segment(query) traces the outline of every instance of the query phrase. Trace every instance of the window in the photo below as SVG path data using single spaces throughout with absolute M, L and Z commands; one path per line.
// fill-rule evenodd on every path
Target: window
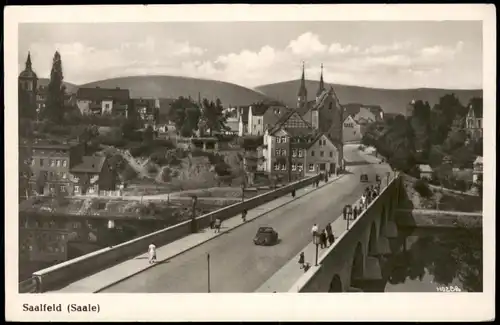
M 314 149 L 312 152 L 311 150 L 311 156 L 314 157 L 315 155 Z
M 330 151 L 330 157 L 333 157 L 333 153 L 334 152 Z
M 58 158 L 58 160 L 56 160 L 56 166 L 59 167 L 61 166 L 61 162 Z
M 51 167 L 55 167 L 55 160 L 51 159 L 50 161 L 50 165 Z
M 43 167 L 44 165 L 44 159 L 40 159 L 40 166 Z
M 285 149 L 281 149 L 281 154 L 282 156 L 286 156 L 286 150 Z
M 320 157 L 324 157 L 324 152 L 322 151 L 320 151 Z
M 67 173 L 63 172 L 65 173 L 62 173 L 62 178 L 65 179 L 67 178 Z
M 298 152 L 298 157 L 302 158 L 303 156 L 303 151 L 299 149 Z
M 281 141 L 282 143 L 286 143 L 286 137 L 282 136 L 284 137 L 281 137 Z
M 294 149 L 292 151 L 292 157 L 296 157 L 297 155 L 297 151 L 298 150 Z
M 66 193 L 66 186 L 62 185 L 60 187 L 60 191 L 64 193 L 65 191 Z
M 256 129 L 256 125 L 254 123 L 253 127 L 254 131 Z
M 281 164 L 281 170 L 284 171 L 286 170 L 286 164 Z
M 275 151 L 275 155 L 278 156 L 280 156 L 281 150 L 280 149 L 276 149 Z
M 314 164 L 309 164 L 309 171 L 314 171 Z
M 281 143 L 281 137 L 276 137 L 276 143 Z
M 259 119 L 257 120 L 259 125 L 261 124 L 261 120 Z
M 108 109 L 109 109 L 110 105 L 111 104 L 105 104 L 105 108 Z
M 34 166 L 35 166 L 35 159 L 31 159 L 31 165 Z
M 303 169 L 303 163 L 298 163 L 297 166 L 298 171 L 302 171 Z
M 280 169 L 279 166 L 279 165 L 276 161 L 274 164 L 274 170 L 276 171 Z
M 481 123 L 482 125 L 482 120 L 480 119 L 478 119 L 478 127 L 481 128 L 482 128 L 482 126 Z
M 294 164 L 291 165 L 291 170 L 294 171 L 296 170 L 296 165 Z

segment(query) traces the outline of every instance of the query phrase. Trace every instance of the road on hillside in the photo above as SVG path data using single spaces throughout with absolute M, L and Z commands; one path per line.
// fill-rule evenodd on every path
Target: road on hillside
M 361 173 L 367 173 L 373 182 L 377 169 L 381 175 L 385 165 L 367 163 L 357 150 L 357 146 L 351 145 L 345 147 L 345 160 L 355 163 L 347 168 L 352 172 L 344 176 L 336 181 L 321 188 L 311 194 L 302 197 L 268 214 L 230 231 L 187 252 L 162 263 L 102 291 L 106 293 L 118 292 L 125 293 L 154 293 L 173 292 L 196 293 L 207 292 L 207 253 L 210 253 L 210 272 L 211 292 L 253 292 L 291 259 L 295 257 L 311 240 L 310 229 L 315 222 L 321 227 L 334 220 L 339 216 L 344 205 L 354 203 L 361 195 L 367 184 L 359 182 Z M 277 245 L 268 247 L 255 246 L 252 240 L 259 226 L 272 226 L 279 232 L 280 241 Z M 313 256 L 306 256 L 306 261 L 312 261 Z

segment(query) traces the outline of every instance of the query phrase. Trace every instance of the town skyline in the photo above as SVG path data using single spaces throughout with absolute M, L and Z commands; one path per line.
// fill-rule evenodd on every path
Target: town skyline
M 482 31 L 480 22 L 470 21 L 424 22 L 221 22 L 157 23 L 29 24 L 19 24 L 18 70 L 23 71 L 28 51 L 31 55 L 33 68 L 40 78 L 48 78 L 55 50 L 61 53 L 65 81 L 79 85 L 89 82 L 120 77 L 143 75 L 166 75 L 218 80 L 253 88 L 261 85 L 299 79 L 304 61 L 307 80 L 318 80 L 323 63 L 325 82 L 355 86 L 394 89 L 425 88 L 466 89 L 482 89 Z M 130 33 L 118 32 L 126 26 Z

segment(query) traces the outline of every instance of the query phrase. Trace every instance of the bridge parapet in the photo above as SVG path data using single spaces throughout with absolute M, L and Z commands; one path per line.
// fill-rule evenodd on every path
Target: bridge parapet
M 67 284 L 119 263 L 146 251 L 148 245 L 154 242 L 157 246 L 161 246 L 170 243 L 191 233 L 192 220 L 188 220 L 178 224 L 152 233 L 120 244 L 112 247 L 108 247 L 62 263 L 33 273 L 33 278 L 38 282 L 38 291 L 41 292 L 61 287 Z M 302 179 L 277 189 L 231 205 L 198 217 L 196 219 L 197 229 L 207 228 L 212 220 L 218 218 L 222 221 L 235 216 L 246 210 L 252 209 L 288 194 L 295 190 L 308 186 L 322 179 L 323 175 L 319 174 L 308 178 Z
M 397 173 L 387 187 L 383 189 L 379 195 L 356 220 L 352 222 L 350 228 L 342 233 L 333 245 L 327 249 L 318 262 L 318 266 L 312 266 L 292 287 L 288 292 L 356 292 L 360 290 L 355 286 L 363 280 L 376 280 L 381 277 L 381 270 L 378 257 L 389 254 L 395 249 L 391 244 L 392 238 L 397 237 L 397 227 L 395 223 L 393 210 L 397 207 L 400 193 L 401 176 Z

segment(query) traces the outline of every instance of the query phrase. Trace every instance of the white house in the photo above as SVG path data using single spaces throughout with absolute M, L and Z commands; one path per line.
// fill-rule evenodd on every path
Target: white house
M 473 183 L 475 184 L 479 183 L 483 181 L 483 158 L 482 156 L 478 156 L 474 162 L 473 165 Z
M 354 142 L 362 140 L 361 125 L 356 122 L 352 116 L 349 116 L 344 120 L 343 125 L 343 141 L 346 142 Z

